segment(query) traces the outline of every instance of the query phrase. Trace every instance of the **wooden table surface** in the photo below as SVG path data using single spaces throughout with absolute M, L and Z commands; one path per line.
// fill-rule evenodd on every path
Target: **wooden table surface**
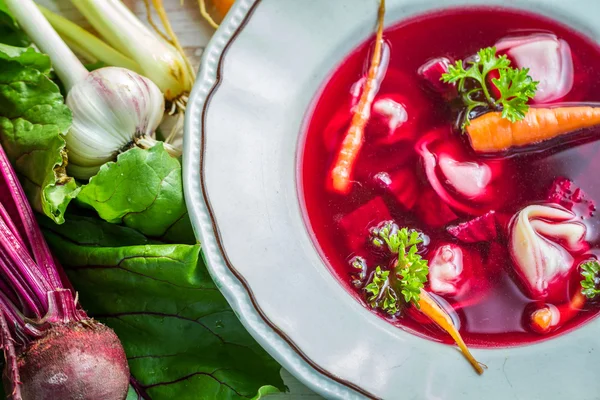
M 164 0 L 165 7 L 172 25 L 177 34 L 180 41 L 194 68 L 198 68 L 203 51 L 214 31 L 207 22 L 203 20 L 200 14 L 197 0 Z M 290 390 L 290 393 L 267 396 L 272 400 L 283 399 L 287 400 L 294 399 L 316 400 L 321 398 L 303 385 L 286 371 L 282 369 L 282 375 L 286 384 Z M 90 26 L 72 4 L 70 0 L 36 0 L 37 3 L 43 5 L 49 9 L 66 17 L 83 27 L 91 30 Z M 146 9 L 143 0 L 121 0 L 142 19 L 146 23 Z

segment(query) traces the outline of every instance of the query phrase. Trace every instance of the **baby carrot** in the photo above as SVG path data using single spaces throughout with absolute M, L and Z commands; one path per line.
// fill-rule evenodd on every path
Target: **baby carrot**
M 535 311 L 531 315 L 531 325 L 532 329 L 539 333 L 543 334 L 548 332 L 552 329 L 563 325 L 579 313 L 582 309 L 586 301 L 586 297 L 578 290 L 566 305 L 552 307 L 547 305 Z
M 453 338 L 465 357 L 470 363 L 478 374 L 483 374 L 483 369 L 481 365 L 472 355 L 463 340 L 461 336 L 447 312 L 445 312 L 425 290 L 421 289 L 419 303 L 419 311 L 426 315 Z
M 502 112 L 490 112 L 474 119 L 466 127 L 466 131 L 469 136 L 472 148 L 478 152 L 495 152 L 504 151 L 510 148 L 534 144 L 573 132 L 577 130 L 591 127 L 600 124 L 600 107 L 582 106 L 571 106 L 567 107 L 545 108 L 530 108 L 523 119 L 512 123 L 508 119 L 502 118 Z
M 348 193 L 351 188 L 351 176 L 354 165 L 363 143 L 364 131 L 366 125 L 370 117 L 372 103 L 377 89 L 376 78 L 382 55 L 383 33 L 385 6 L 385 0 L 380 0 L 380 4 L 378 14 L 378 25 L 374 50 L 366 80 L 365 81 L 363 91 L 354 112 L 350 126 L 343 141 L 339 152 L 331 171 L 331 187 L 334 191 L 342 193 Z

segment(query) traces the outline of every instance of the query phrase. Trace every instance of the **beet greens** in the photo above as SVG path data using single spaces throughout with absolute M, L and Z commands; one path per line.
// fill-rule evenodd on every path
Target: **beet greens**
M 129 372 L 124 351 L 115 333 L 107 327 L 89 318 L 77 303 L 77 297 L 60 267 L 54 260 L 38 226 L 25 195 L 2 147 L 0 147 L 0 336 L 6 362 L 3 378 L 8 397 L 12 399 L 124 399 L 128 390 Z

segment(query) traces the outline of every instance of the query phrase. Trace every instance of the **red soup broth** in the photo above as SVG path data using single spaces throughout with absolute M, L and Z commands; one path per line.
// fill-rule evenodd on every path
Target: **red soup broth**
M 352 277 L 357 271 L 348 263 L 356 254 L 365 257 L 371 269 L 380 262 L 366 243 L 364 232 L 358 234 L 355 228 L 392 219 L 399 225 L 422 230 L 430 239 L 427 249 L 430 253 L 442 244 L 455 243 L 470 253 L 470 262 L 478 263 L 480 275 L 473 277 L 486 289 L 476 295 L 468 294 L 460 298 L 445 298 L 455 309 L 460 321 L 460 332 L 468 345 L 488 347 L 520 345 L 546 339 L 579 326 L 597 315 L 599 309 L 589 302 L 578 315 L 556 331 L 541 336 L 528 327 L 528 317 L 535 304 L 527 295 L 514 271 L 506 239 L 471 244 L 460 242 L 446 231 L 447 227 L 474 218 L 468 212 L 447 206 L 435 193 L 428 182 L 420 155 L 415 146 L 429 132 L 440 132 L 441 145 L 460 152 L 471 152 L 468 142 L 454 129 L 456 118 L 446 101 L 419 76 L 418 68 L 433 58 L 464 59 L 508 36 L 526 33 L 552 33 L 569 44 L 572 53 L 575 77 L 573 87 L 562 101 L 600 102 L 600 49 L 596 43 L 570 28 L 545 17 L 514 10 L 493 8 L 466 8 L 445 10 L 412 18 L 387 29 L 384 36 L 391 49 L 389 65 L 378 94 L 403 95 L 411 134 L 396 143 L 382 140 L 378 132 L 386 127 L 374 121 L 369 124 L 354 172 L 352 191 L 344 195 L 331 192 L 326 183 L 332 163 L 339 149 L 351 107 L 353 86 L 366 72 L 372 42 L 363 44 L 346 58 L 329 77 L 311 111 L 300 158 L 300 189 L 308 224 L 317 247 L 342 285 L 366 308 L 365 293 L 352 285 Z M 597 204 L 600 200 L 600 156 L 600 142 L 587 139 L 540 151 L 531 151 L 525 156 L 501 157 L 496 160 L 503 170 L 503 183 L 492 190 L 489 209 L 509 218 L 525 206 L 545 201 L 552 183 L 559 177 L 569 179 Z M 433 340 L 452 343 L 452 339 L 433 325 L 404 316 L 391 317 L 379 312 L 380 317 L 408 331 Z M 591 254 L 600 254 L 599 218 L 594 214 L 585 220 Z M 376 184 L 384 171 L 392 179 L 399 179 L 402 187 L 384 191 Z

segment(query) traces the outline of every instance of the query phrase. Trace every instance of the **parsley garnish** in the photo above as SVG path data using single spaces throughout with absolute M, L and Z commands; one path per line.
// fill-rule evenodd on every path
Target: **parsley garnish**
M 365 291 L 370 295 L 368 298 L 369 303 L 372 308 L 379 308 L 391 315 L 398 313 L 398 300 L 397 295 L 394 290 L 390 285 L 389 275 L 390 271 L 384 271 L 378 266 L 373 274 L 372 281 L 365 287 Z
M 600 292 L 600 291 L 597 287 L 597 283 L 600 279 L 599 272 L 600 274 L 600 263 L 595 260 L 591 260 L 582 264 L 581 267 L 582 271 L 581 272 L 583 279 L 580 283 L 582 288 L 581 293 L 589 299 L 595 298 Z
M 529 108 L 527 104 L 528 100 L 534 97 L 539 82 L 534 81 L 528 74 L 529 68 L 518 69 L 510 67 L 510 61 L 505 55 L 497 56 L 495 47 L 489 47 L 480 50 L 477 54 L 476 60 L 465 63 L 469 66 L 465 69 L 464 62 L 460 60 L 448 67 L 448 72 L 443 74 L 441 80 L 446 83 L 456 83 L 458 92 L 466 108 L 464 115 L 463 129 L 470 124 L 470 119 L 472 111 L 478 108 L 492 110 L 502 110 L 502 117 L 514 122 L 523 119 Z M 497 71 L 499 77 L 490 79 L 500 94 L 497 99 L 490 93 L 487 77 L 493 71 Z
M 374 245 L 381 248 L 385 247 L 391 254 L 397 256 L 397 260 L 391 270 L 384 270 L 378 266 L 372 276 L 370 283 L 365 286 L 365 291 L 369 294 L 368 301 L 373 308 L 379 308 L 390 314 L 396 314 L 401 307 L 412 302 L 415 306 L 419 307 L 420 292 L 427 280 L 428 272 L 428 264 L 418 253 L 418 245 L 423 242 L 421 234 L 417 231 L 406 228 L 401 229 L 394 223 L 389 221 L 381 224 L 379 228 L 372 230 L 372 241 Z

